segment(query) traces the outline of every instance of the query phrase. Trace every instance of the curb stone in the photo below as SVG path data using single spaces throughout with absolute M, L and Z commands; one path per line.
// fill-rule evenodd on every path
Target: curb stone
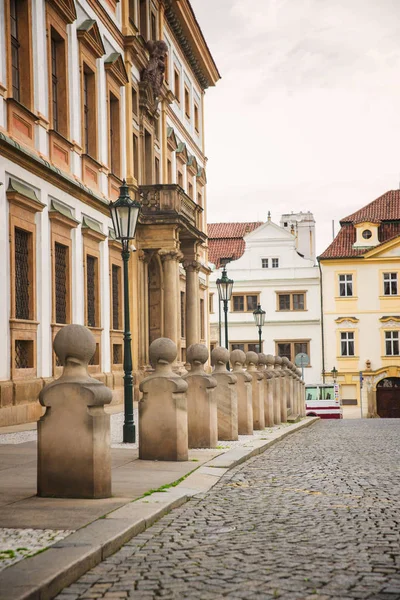
M 191 473 L 178 485 L 128 503 L 91 523 L 53 545 L 43 552 L 12 565 L 0 573 L 0 600 L 51 600 L 63 589 L 70 585 L 92 568 L 117 551 L 130 539 L 142 532 L 173 509 L 179 507 L 195 495 L 203 494 L 213 487 L 227 471 L 241 464 L 250 458 L 260 454 L 287 436 L 315 423 L 320 418 L 314 417 L 305 419 L 285 430 L 277 432 L 268 440 L 256 440 L 248 443 L 244 446 L 234 448 L 214 458 Z

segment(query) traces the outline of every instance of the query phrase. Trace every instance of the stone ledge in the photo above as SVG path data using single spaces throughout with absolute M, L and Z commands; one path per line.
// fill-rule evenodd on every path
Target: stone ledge
M 319 418 L 315 417 L 306 419 L 274 434 L 272 439 L 266 441 L 258 440 L 249 443 L 244 447 L 234 448 L 208 462 L 192 473 L 182 482 L 176 486 L 129 503 L 96 520 L 52 546 L 48 550 L 19 562 L 0 573 L 0 600 L 11 600 L 9 589 L 13 590 L 12 600 L 51 600 L 63 589 L 75 581 L 90 569 L 115 552 L 130 539 L 143 531 L 173 509 L 185 503 L 190 497 L 203 494 L 214 486 L 225 473 L 253 456 L 260 454 L 280 440 L 295 432 L 316 422 Z

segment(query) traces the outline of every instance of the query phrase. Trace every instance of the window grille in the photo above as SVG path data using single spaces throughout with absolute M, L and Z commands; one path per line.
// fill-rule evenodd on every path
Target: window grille
M 112 307 L 113 325 L 113 329 L 118 330 L 120 329 L 120 318 L 119 320 L 120 313 L 119 309 L 120 303 L 120 295 L 119 297 L 120 287 L 119 283 L 120 277 L 119 278 L 120 267 L 112 264 Z
M 185 293 L 181 291 L 180 294 L 180 317 L 181 323 L 180 321 L 181 337 L 184 338 L 185 336 L 185 318 L 186 314 L 185 297 Z
M 122 345 L 120 344 L 113 344 L 113 364 L 122 364 Z
M 18 38 L 18 23 L 17 0 L 10 0 L 10 16 L 11 50 L 12 83 L 12 92 L 13 98 L 19 102 L 20 100 L 20 81 L 19 54 L 20 44 Z
M 32 348 L 33 342 L 29 340 L 15 340 L 15 365 L 17 369 L 24 369 L 33 367 L 32 360 Z
M 96 301 L 95 297 L 96 293 L 96 258 L 87 254 L 86 262 L 87 264 L 87 320 L 88 326 L 92 327 L 96 327 Z
M 52 97 L 53 119 L 53 130 L 58 131 L 59 124 L 58 115 L 58 87 L 57 64 L 57 42 L 52 36 L 51 41 L 51 57 L 52 79 Z
M 29 288 L 30 284 L 29 279 L 29 248 L 30 232 L 16 228 L 15 231 L 15 315 L 17 319 L 30 319 L 30 297 Z
M 88 93 L 89 77 L 88 73 L 83 73 L 83 101 L 84 107 L 83 105 L 84 119 L 84 139 L 85 153 L 89 154 L 89 97 Z
M 67 323 L 67 256 L 68 248 L 61 244 L 55 242 L 55 301 L 56 323 L 60 323 L 64 324 Z

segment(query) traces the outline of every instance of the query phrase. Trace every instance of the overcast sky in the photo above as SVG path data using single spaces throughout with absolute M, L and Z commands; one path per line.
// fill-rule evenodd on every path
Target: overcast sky
M 190 0 L 222 77 L 217 86 L 206 91 L 206 153 L 208 157 L 208 222 L 266 220 L 268 209 L 276 223 L 283 212 L 312 210 L 317 222 L 317 253 L 321 252 L 331 242 L 332 218 L 336 221 L 336 233 L 339 220 L 389 190 L 398 188 L 400 175 L 400 0 Z

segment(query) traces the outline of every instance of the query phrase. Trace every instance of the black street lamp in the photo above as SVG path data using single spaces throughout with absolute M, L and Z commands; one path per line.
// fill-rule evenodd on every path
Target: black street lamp
M 228 278 L 226 270 L 226 266 L 223 267 L 222 277 L 217 279 L 216 283 L 219 297 L 219 301 L 223 301 L 223 304 L 225 316 L 225 346 L 229 351 L 228 338 L 228 303 L 231 298 L 233 285 L 234 281 Z
M 267 312 L 262 309 L 260 304 L 258 304 L 257 309 L 254 310 L 253 313 L 255 323 L 258 328 L 259 342 L 259 351 L 261 354 L 262 350 L 262 327 L 264 326 L 266 313 Z
M 123 180 L 118 199 L 114 202 L 110 202 L 109 207 L 114 228 L 116 239 L 122 243 L 122 250 L 121 255 L 123 260 L 124 280 L 124 365 L 124 410 L 123 443 L 135 443 L 136 438 L 135 430 L 133 403 L 133 386 L 132 363 L 130 321 L 129 300 L 129 285 L 128 264 L 130 256 L 129 241 L 135 237 L 136 228 L 141 205 L 136 200 L 132 200 L 129 194 L 129 190 L 125 180 Z
M 336 382 L 336 380 L 338 372 L 335 366 L 334 366 L 331 371 L 332 377 L 335 384 Z

